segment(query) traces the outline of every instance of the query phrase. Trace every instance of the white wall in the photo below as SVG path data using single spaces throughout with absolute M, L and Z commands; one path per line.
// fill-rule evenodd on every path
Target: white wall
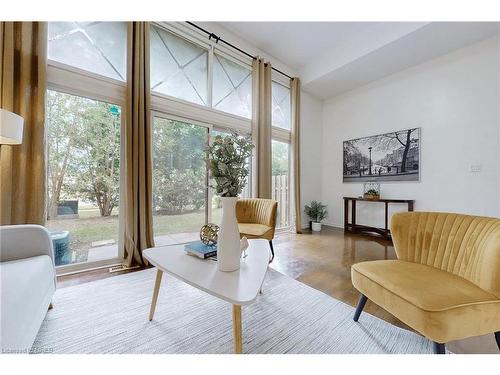
M 406 70 L 326 101 L 323 110 L 321 192 L 323 202 L 329 205 L 330 216 L 325 223 L 336 226 L 343 226 L 343 196 L 357 196 L 362 194 L 363 183 L 342 183 L 342 141 L 412 127 L 421 127 L 421 182 L 397 182 L 381 184 L 381 193 L 383 197 L 416 199 L 416 210 L 448 211 L 500 217 L 500 130 L 499 107 L 500 71 L 500 39 L 495 37 Z M 383 225 L 383 208 L 377 209 L 367 203 L 359 206 L 357 223 Z M 470 173 L 470 165 L 482 165 L 481 173 Z M 405 209 L 404 205 L 394 210 Z
M 301 125 L 300 134 L 301 184 L 301 194 L 302 228 L 308 227 L 309 218 L 303 213 L 303 206 L 313 200 L 321 200 L 321 171 L 322 147 L 322 102 L 308 94 L 302 91 L 301 96 L 301 112 L 300 121 Z

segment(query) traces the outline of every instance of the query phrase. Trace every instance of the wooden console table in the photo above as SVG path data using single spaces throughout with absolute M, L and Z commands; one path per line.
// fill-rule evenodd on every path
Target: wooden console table
M 388 208 L 390 203 L 406 203 L 408 206 L 408 211 L 414 211 L 414 200 L 394 199 L 376 199 L 378 200 L 350 197 L 343 197 L 344 201 L 344 230 L 354 233 L 361 233 L 370 232 L 379 234 L 388 239 L 391 239 L 391 235 L 388 226 Z M 358 201 L 380 203 L 385 203 L 385 224 L 384 228 L 379 228 L 356 224 L 356 202 Z M 351 201 L 351 223 L 349 223 L 349 201 Z

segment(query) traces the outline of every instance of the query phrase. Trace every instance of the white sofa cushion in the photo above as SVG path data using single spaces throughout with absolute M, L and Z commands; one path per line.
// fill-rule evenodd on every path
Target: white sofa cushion
M 1 329 L 0 333 L 2 352 L 15 351 L 26 351 L 30 349 L 36 337 L 39 328 L 47 312 L 48 307 L 55 290 L 55 275 L 52 260 L 48 255 L 41 255 L 28 258 L 9 261 L 0 263 L 1 291 Z

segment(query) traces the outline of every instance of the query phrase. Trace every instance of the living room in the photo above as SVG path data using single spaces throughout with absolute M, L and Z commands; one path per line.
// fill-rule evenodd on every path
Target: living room
M 206 3 L 194 12 L 185 3 L 163 20 L 153 9 L 123 9 L 111 18 L 113 4 L 99 4 L 103 14 L 85 8 L 78 16 L 64 8 L 36 6 L 26 14 L 20 5 L 11 5 L 0 23 L 1 265 L 1 360 L 15 366 L 19 357 L 36 366 L 36 358 L 61 358 L 53 354 L 153 354 L 158 366 L 180 354 L 217 354 L 221 361 L 234 361 L 232 354 L 281 354 L 250 363 L 256 368 L 264 364 L 305 372 L 294 365 L 303 360 L 320 370 L 337 359 L 349 367 L 350 354 L 378 354 L 397 366 L 408 360 L 401 354 L 429 354 L 419 366 L 460 366 L 452 357 L 498 365 L 500 344 L 500 21 L 495 9 L 460 7 L 445 19 L 433 5 L 412 7 L 413 15 L 400 7 L 340 8 L 332 19 L 313 9 L 282 16 L 274 3 L 269 18 L 250 13 L 244 19 L 229 12 L 223 16 Z M 369 358 L 361 355 L 361 366 L 370 371 Z M 323 354 L 316 361 L 300 354 Z

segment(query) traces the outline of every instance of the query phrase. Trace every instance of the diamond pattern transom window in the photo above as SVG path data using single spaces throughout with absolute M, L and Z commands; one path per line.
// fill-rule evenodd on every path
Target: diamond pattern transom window
M 125 22 L 49 22 L 48 29 L 48 59 L 107 77 L 126 82 L 127 26 Z
M 214 54 L 213 91 L 213 107 L 220 110 L 247 118 L 251 118 L 252 106 L 252 74 L 251 70 L 217 54 Z
M 278 127 L 286 129 L 290 129 L 291 121 L 291 114 L 290 89 L 284 86 L 273 81 L 272 84 L 272 125 Z
M 208 76 L 207 69 L 208 51 L 159 27 L 151 26 L 151 40 L 150 44 L 151 64 L 151 90 L 157 92 L 168 95 L 202 105 L 207 105 L 207 88 Z

